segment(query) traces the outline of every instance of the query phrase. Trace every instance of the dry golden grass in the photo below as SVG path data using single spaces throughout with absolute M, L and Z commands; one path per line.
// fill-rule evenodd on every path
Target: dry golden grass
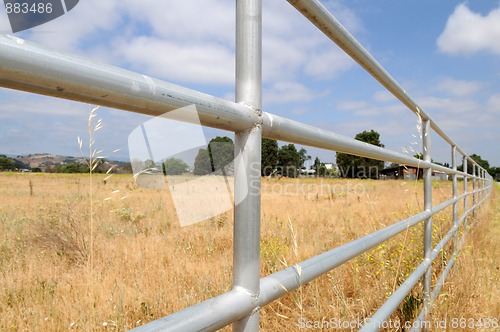
M 460 330 L 477 331 L 488 331 L 499 330 L 500 328 L 488 328 L 481 326 L 481 319 L 484 325 L 488 319 L 500 320 L 500 197 L 499 193 L 500 185 L 496 184 L 496 189 L 493 193 L 493 197 L 480 212 L 477 223 L 473 224 L 472 230 L 465 238 L 462 249 L 457 259 L 454 267 L 436 303 L 435 309 L 432 313 L 431 320 L 447 321 L 449 325 L 454 318 L 467 318 L 467 324 L 475 324 L 475 328 L 465 328 Z
M 228 212 L 205 222 L 183 228 L 179 226 L 170 196 L 167 191 L 142 189 L 134 184 L 131 176 L 116 176 L 103 183 L 104 176 L 93 174 L 94 224 L 90 224 L 90 192 L 89 175 L 16 174 L 3 172 L 0 176 L 0 331 L 75 331 L 126 330 L 156 319 L 229 290 L 232 279 L 232 213 Z M 420 211 L 423 205 L 421 182 L 315 179 L 263 179 L 261 266 L 262 277 L 381 228 Z M 263 331 L 298 330 L 297 323 L 302 316 L 312 321 L 335 318 L 345 320 L 369 317 L 421 261 L 422 229 L 420 224 L 261 310 L 261 327 Z M 434 313 L 437 317 L 498 315 L 500 294 L 498 289 L 499 207 L 492 201 L 483 211 L 465 244 L 457 265 L 438 300 Z M 409 319 L 419 311 L 412 305 L 422 300 L 417 288 L 394 315 L 392 319 Z M 434 217 L 435 244 L 451 225 L 451 208 Z M 451 182 L 435 182 L 433 197 L 435 205 L 451 197 Z M 435 264 L 436 270 L 441 270 L 442 259 Z M 441 254 L 448 257 L 451 246 Z

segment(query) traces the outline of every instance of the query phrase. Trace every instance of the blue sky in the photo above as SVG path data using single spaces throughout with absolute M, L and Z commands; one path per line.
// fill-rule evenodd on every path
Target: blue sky
M 350 1 L 322 1 L 345 27 L 358 39 L 414 99 L 464 151 L 480 155 L 492 165 L 500 166 L 500 152 L 497 144 L 500 140 L 500 1 L 440 1 L 354 0 Z M 67 14 L 51 22 L 16 35 L 27 40 L 58 50 L 83 55 L 98 61 L 130 69 L 157 78 L 221 97 L 234 99 L 234 1 L 226 0 L 181 1 L 159 0 L 85 0 Z M 391 150 L 413 154 L 412 150 L 420 151 L 416 117 L 284 0 L 263 0 L 263 48 L 264 110 L 351 137 L 364 130 L 374 129 L 380 133 L 382 143 Z M 79 155 L 77 136 L 85 139 L 90 105 L 29 94 L 0 88 L 0 154 L 53 153 L 67 155 Z M 127 136 L 149 117 L 102 107 L 98 112 L 104 124 L 96 139 L 98 148 L 108 152 L 121 148 L 111 159 L 127 160 Z M 433 160 L 450 163 L 450 148 L 433 134 Z M 320 157 L 324 162 L 335 161 L 335 153 L 306 147 L 310 155 Z M 2 10 L 0 14 L 0 32 L 11 34 L 6 13 Z M 209 135 L 232 134 L 209 131 Z

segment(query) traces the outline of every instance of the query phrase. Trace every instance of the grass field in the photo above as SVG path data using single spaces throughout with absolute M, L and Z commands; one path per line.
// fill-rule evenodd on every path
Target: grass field
M 180 228 L 169 191 L 138 188 L 130 175 L 115 176 L 106 182 L 101 175 L 92 175 L 92 188 L 89 175 L 71 175 L 0 173 L 0 331 L 82 331 L 127 330 L 229 290 L 232 279 L 232 211 L 194 225 Z M 262 179 L 262 212 L 261 275 L 265 276 L 359 237 L 421 211 L 423 207 L 422 182 L 321 179 L 283 179 Z M 422 260 L 422 226 L 418 225 L 261 310 L 261 329 L 265 331 L 298 330 L 297 324 L 302 317 L 311 321 L 334 318 L 345 321 L 369 317 Z M 434 319 L 498 317 L 500 312 L 499 289 L 500 220 L 499 195 L 495 194 L 478 213 L 477 222 L 467 237 L 461 253 L 432 313 Z M 421 298 L 419 286 L 406 299 L 391 319 L 401 321 L 410 320 L 417 314 Z M 434 245 L 451 225 L 451 208 L 434 217 Z M 447 201 L 451 196 L 451 182 L 433 182 L 433 204 Z M 434 271 L 441 271 L 452 250 L 449 244 L 434 265 Z

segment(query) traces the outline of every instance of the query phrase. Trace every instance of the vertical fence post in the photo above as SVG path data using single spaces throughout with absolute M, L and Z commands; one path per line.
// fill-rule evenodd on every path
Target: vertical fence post
M 463 178 L 464 184 L 464 194 L 468 193 L 468 161 L 467 156 L 463 156 L 463 164 L 464 180 Z M 468 196 L 465 196 L 464 199 L 464 207 L 463 214 L 468 208 Z M 464 226 L 467 227 L 468 223 L 468 217 L 466 217 L 464 221 Z
M 477 165 L 476 168 L 476 191 L 478 191 L 476 194 L 475 198 L 475 202 L 476 204 L 480 201 L 480 197 L 481 193 L 479 191 L 481 187 L 481 182 L 482 170 L 481 166 Z M 476 211 L 476 216 L 478 212 L 479 211 Z
M 486 179 L 488 175 L 489 174 L 487 170 L 485 170 L 483 171 L 482 184 L 482 188 L 480 188 L 484 190 L 486 187 Z M 486 198 L 486 192 L 481 192 L 483 193 L 482 196 L 483 194 L 483 199 Z
M 453 199 L 457 199 L 456 198 L 458 194 L 457 178 L 457 174 L 453 174 L 452 179 L 452 191 Z M 451 154 L 452 162 L 452 170 L 455 171 L 457 170 L 456 155 L 456 146 L 452 146 Z M 455 226 L 458 222 L 458 202 L 453 203 L 453 225 Z M 454 251 L 455 253 L 458 249 L 458 231 L 456 231 L 454 237 Z
M 472 167 L 473 185 L 473 192 L 472 196 L 473 200 L 472 201 L 473 207 L 472 214 L 473 212 L 473 217 L 475 220 L 476 214 L 476 192 L 475 194 L 476 186 L 476 166 L 473 162 Z
M 424 186 L 424 211 L 432 211 L 432 168 L 425 169 L 423 174 Z M 423 154 L 423 160 L 431 163 L 431 131 L 430 120 L 428 119 L 423 121 L 422 126 Z M 432 263 L 426 272 L 423 282 L 424 319 L 425 321 L 428 317 L 431 294 Z M 425 260 L 431 260 L 432 240 L 432 216 L 424 221 L 424 256 Z
M 486 194 L 486 190 L 483 189 L 485 189 L 487 184 L 487 180 L 486 182 L 487 177 L 489 174 L 487 170 L 485 169 L 483 173 L 482 182 L 482 188 L 480 188 L 484 190 L 483 192 L 482 193 L 483 199 L 485 199 L 487 195 Z
M 233 287 L 249 293 L 257 300 L 260 290 L 260 227 L 261 151 L 261 124 L 256 124 L 252 129 L 235 133 L 235 199 L 234 220 Z M 261 33 L 262 29 L 261 14 L 262 0 L 237 0 L 236 5 L 236 102 L 247 105 L 260 116 L 261 112 L 262 89 L 261 56 Z M 252 314 L 233 323 L 233 331 L 259 331 L 259 311 L 255 310 Z
M 481 191 L 479 195 L 479 203 L 484 197 L 484 193 L 483 191 L 485 182 L 484 180 L 486 176 L 487 172 L 485 169 L 481 169 L 481 173 L 480 184 L 479 186 Z
M 482 169 L 481 169 L 479 165 L 477 168 L 477 172 L 476 172 L 477 177 L 476 190 L 480 190 L 481 186 Z M 476 202 L 479 202 L 480 200 L 481 193 L 479 191 L 476 196 Z
M 482 170 L 480 167 L 481 166 L 477 166 L 476 172 L 477 178 L 476 186 L 476 190 L 480 190 L 481 186 L 481 182 Z M 476 196 L 476 203 L 480 201 L 480 198 L 481 194 L 479 191 Z
M 487 195 L 487 191 L 485 190 L 486 188 L 487 180 L 488 174 L 489 176 L 488 170 L 485 169 L 483 173 L 481 189 L 483 190 L 481 196 L 482 194 L 482 199 L 480 200 L 481 202 L 483 198 L 484 199 L 486 199 Z
M 485 168 L 483 171 L 482 182 L 481 190 L 482 189 L 484 190 L 486 187 L 486 179 L 489 173 L 488 172 Z M 482 199 L 486 198 L 486 193 L 482 191 Z

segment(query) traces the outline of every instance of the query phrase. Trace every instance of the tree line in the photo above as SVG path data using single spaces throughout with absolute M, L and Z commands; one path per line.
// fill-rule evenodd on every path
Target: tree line
M 0 155 L 0 171 L 12 171 L 29 168 L 30 167 L 19 160 L 5 156 L 6 155 Z
M 290 177 L 297 177 L 303 168 L 306 161 L 311 159 L 304 147 L 298 150 L 294 144 L 289 144 L 279 147 L 277 141 L 271 139 L 263 138 L 261 144 L 261 152 L 262 156 L 261 163 L 261 172 L 262 176 L 280 175 Z M 234 159 L 234 142 L 228 137 L 216 137 L 209 142 L 207 149 L 200 149 L 195 159 L 193 175 L 204 175 L 226 169 L 227 171 L 232 172 L 232 163 Z
M 302 174 L 312 174 L 319 177 L 332 176 L 339 177 L 337 176 L 352 178 L 356 177 L 371 178 L 376 178 L 385 164 L 381 161 L 359 157 L 341 153 L 337 153 L 337 165 L 341 171 L 331 167 L 327 167 L 317 156 L 309 169 L 315 172 L 307 172 L 305 165 L 306 161 L 311 160 L 311 157 L 304 148 L 297 149 L 296 144 L 285 144 L 280 147 L 277 141 L 272 139 L 263 138 L 261 142 L 261 176 L 276 176 L 297 177 Z M 234 158 L 234 142 L 228 137 L 216 137 L 209 142 L 207 149 L 200 149 L 195 159 L 193 175 L 203 175 L 212 173 L 225 168 L 232 172 L 231 165 Z M 376 132 L 372 130 L 370 131 L 365 131 L 357 135 L 356 139 L 379 146 L 384 147 L 380 142 L 380 135 Z M 188 166 L 180 160 L 175 160 L 175 158 L 169 158 L 168 163 L 175 166 L 182 165 L 182 169 L 187 169 Z M 164 174 L 174 174 L 169 167 L 164 168 Z
M 0 155 L 0 171 L 16 171 L 27 170 L 33 172 L 60 173 L 89 173 L 89 169 L 88 164 L 75 161 L 68 162 L 66 159 L 64 163 L 58 164 L 52 164 L 47 166 L 37 167 L 33 167 L 15 158 L 8 157 L 4 155 Z M 115 169 L 119 168 L 119 171 L 123 173 L 131 173 L 132 171 L 130 163 L 116 162 L 109 162 L 104 159 L 99 159 L 93 173 L 106 173 L 113 164 L 120 164 Z
M 289 144 L 279 147 L 277 141 L 271 139 L 263 138 L 261 145 L 262 152 L 261 173 L 264 176 L 280 175 L 291 177 L 297 177 L 304 168 L 304 163 L 311 159 L 306 150 L 302 148 L 298 150 L 294 144 Z M 232 139 L 226 136 L 222 137 L 218 136 L 210 141 L 206 149 L 205 148 L 199 149 L 194 161 L 193 175 L 199 175 L 233 173 L 234 149 L 234 143 Z M 177 158 L 169 158 L 162 164 L 163 173 L 167 175 L 175 175 L 187 173 L 189 168 L 188 164 L 182 160 Z M 318 158 L 316 158 L 316 165 L 320 168 L 320 163 Z
M 275 139 L 262 138 L 261 147 L 262 154 L 261 165 L 261 176 L 284 176 L 293 178 L 305 173 L 320 177 L 330 176 L 346 178 L 361 178 L 378 179 L 386 164 L 382 161 L 341 153 L 336 154 L 336 168 L 329 167 L 316 156 L 310 169 L 314 172 L 307 172 L 304 163 L 312 158 L 303 147 L 299 149 L 293 144 L 285 144 L 280 147 Z M 199 149 L 194 161 L 194 166 L 191 170 L 189 165 L 181 159 L 173 157 L 165 160 L 161 165 L 161 171 L 166 175 L 179 175 L 191 172 L 195 175 L 205 175 L 213 173 L 223 175 L 233 173 L 234 143 L 232 139 L 226 136 L 222 137 L 218 136 L 209 142 L 207 148 Z M 89 173 L 88 165 L 76 162 L 51 166 L 45 171 L 59 173 Z M 34 171 L 42 171 L 38 168 L 32 168 L 16 159 L 11 158 L 0 154 L 0 171 L 11 171 L 25 169 L 30 169 Z M 384 148 L 380 140 L 380 134 L 374 130 L 359 132 L 354 139 L 379 147 Z M 488 161 L 475 154 L 469 156 L 482 167 L 494 178 L 500 181 L 500 167 L 491 167 Z M 141 169 L 152 169 L 158 171 L 155 162 L 150 160 L 141 163 Z M 103 159 L 94 172 L 99 173 L 105 173 L 109 167 Z M 128 173 L 132 171 L 131 163 L 123 163 L 123 171 Z M 472 163 L 468 160 L 467 172 L 472 175 Z M 435 163 L 446 167 L 450 167 L 449 163 L 444 164 L 431 160 Z M 422 160 L 422 154 L 418 153 L 413 156 Z M 463 172 L 464 166 L 460 165 L 456 168 Z M 393 164 L 389 167 L 400 166 Z

